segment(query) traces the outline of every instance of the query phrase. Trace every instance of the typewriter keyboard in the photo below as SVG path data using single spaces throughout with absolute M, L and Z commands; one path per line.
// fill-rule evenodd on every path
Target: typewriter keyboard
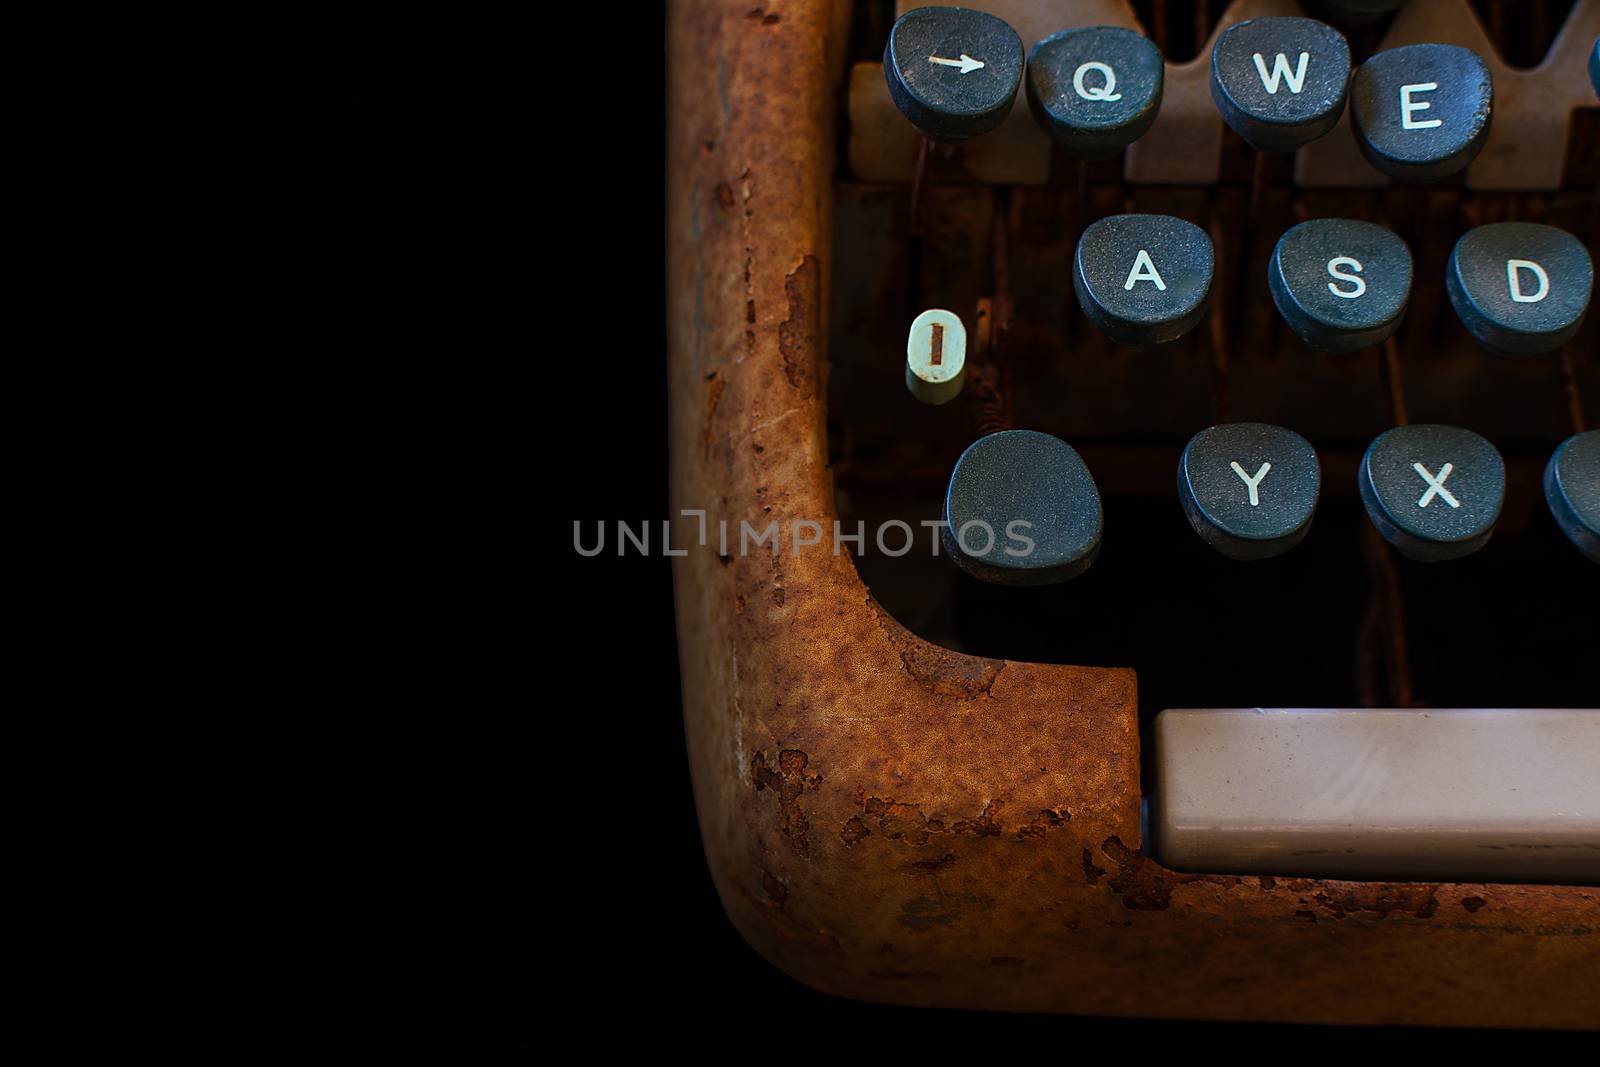
M 1600 670 L 1600 429 L 1600 329 L 1591 310 L 1600 208 L 1600 0 L 1218 0 L 998 0 L 970 5 L 867 3 L 857 13 L 836 202 L 830 313 L 830 446 L 841 522 L 936 527 L 926 551 L 888 555 L 865 541 L 856 564 L 876 599 L 910 629 L 947 648 L 1014 659 L 1136 667 L 1147 739 L 1146 786 L 1158 854 L 1177 868 L 1399 877 L 1471 876 L 1600 882 L 1600 710 Z M 1366 771 L 1284 774 L 1288 760 L 1337 768 L 1364 753 Z M 1449 706 L 1548 710 L 1425 712 Z

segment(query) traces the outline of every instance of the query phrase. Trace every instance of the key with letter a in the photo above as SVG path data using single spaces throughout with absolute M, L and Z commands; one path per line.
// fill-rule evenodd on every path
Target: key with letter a
M 1104 218 L 1085 228 L 1074 256 L 1073 287 L 1086 316 L 1100 329 L 1121 344 L 1149 348 L 1182 337 L 1204 317 L 1211 295 L 1216 254 L 1207 232 L 1186 221 L 1169 216 L 1132 214 Z

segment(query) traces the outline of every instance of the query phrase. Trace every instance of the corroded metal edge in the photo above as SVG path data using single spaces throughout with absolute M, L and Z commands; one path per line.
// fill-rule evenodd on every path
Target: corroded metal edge
M 1360 883 L 1190 875 L 1165 870 L 1139 853 L 1136 692 L 1132 672 L 983 660 L 948 652 L 916 639 L 875 605 L 848 558 L 823 551 L 720 557 L 713 546 L 674 560 L 685 721 L 699 815 L 710 869 L 732 922 L 766 958 L 804 983 L 841 995 L 904 1004 L 1172 1017 L 1446 1025 L 1596 1027 L 1600 988 L 1600 889 L 1566 887 Z M 823 409 L 834 113 L 846 17 L 823 0 L 772 5 L 683 0 L 669 14 L 669 360 L 672 505 L 757 525 L 834 518 Z

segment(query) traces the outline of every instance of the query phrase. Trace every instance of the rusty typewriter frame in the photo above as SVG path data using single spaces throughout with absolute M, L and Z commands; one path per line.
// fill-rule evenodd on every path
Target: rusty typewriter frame
M 913 635 L 873 599 L 849 555 L 692 552 L 674 561 L 685 720 L 699 817 L 712 876 L 735 927 L 771 962 L 807 985 L 844 996 L 914 1005 L 1190 1018 L 1481 1026 L 1600 1027 L 1600 888 L 1561 886 L 1358 882 L 1177 873 L 1141 852 L 1139 719 L 1133 671 L 975 658 Z M 828 435 L 830 281 L 834 272 L 835 190 L 842 176 L 907 188 L 919 212 L 993 184 L 1020 190 L 1004 210 L 1027 213 L 1033 189 L 1078 183 L 1093 214 L 1109 213 L 1094 191 L 1127 180 L 1153 183 L 1155 203 L 1243 166 L 1225 209 L 1248 221 L 1273 194 L 1262 166 L 1305 169 L 1309 163 L 1237 155 L 1189 63 L 1172 65 L 1159 126 L 1123 159 L 1071 168 L 1018 127 L 956 150 L 925 151 L 888 104 L 875 64 L 846 64 L 851 13 L 845 3 L 682 0 L 668 14 L 668 196 L 671 507 L 716 508 L 733 520 L 830 520 L 838 514 Z M 1464 188 L 1502 190 L 1520 156 L 1538 188 L 1559 189 L 1585 161 L 1570 158 L 1574 116 L 1531 113 L 1509 87 L 1571 57 L 1569 34 L 1600 33 L 1600 0 L 1580 0 L 1546 66 L 1527 74 L 1499 65 L 1497 132 Z M 1594 315 L 1560 359 L 1519 365 L 1504 388 L 1552 396 L 1549 419 L 1580 425 L 1596 365 Z M 1221 277 L 1222 307 L 1189 343 L 1203 346 L 1201 395 L 1225 417 L 1230 367 L 1272 318 L 1225 298 L 1240 281 Z M 1057 3 L 975 4 L 1007 15 L 1030 46 L 1035 20 L 1085 24 L 1133 19 L 1124 2 Z M 1404 421 L 1404 394 L 1392 345 L 1366 368 L 1385 419 Z M 1331 187 L 1303 194 L 1337 203 L 1356 179 L 1333 142 L 1313 161 Z M 1296 9 L 1288 0 L 1236 0 L 1221 22 Z M 973 295 L 1008 329 L 1004 273 Z M 1247 225 L 1214 227 L 1220 262 L 1249 262 L 1259 249 L 1224 250 Z M 1564 222 L 1594 242 L 1594 193 Z M 1413 301 L 1429 315 L 1450 315 L 1436 296 L 1420 291 Z M 1181 169 L 1165 176 L 1154 150 L 1165 144 Z M 1469 15 L 1448 32 L 1482 35 Z M 1416 387 L 1451 388 L 1445 370 Z

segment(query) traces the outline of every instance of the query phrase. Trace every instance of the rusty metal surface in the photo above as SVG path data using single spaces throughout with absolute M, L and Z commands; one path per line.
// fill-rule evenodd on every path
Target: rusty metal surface
M 807 984 L 842 995 L 905 1004 L 1201 1018 L 1560 1027 L 1600 1026 L 1600 889 L 1565 887 L 1364 883 L 1174 874 L 1140 855 L 1137 700 L 1132 672 L 998 661 L 961 655 L 921 642 L 875 605 L 849 558 L 822 551 L 741 556 L 694 549 L 674 562 L 685 721 L 699 815 L 710 868 L 732 922 L 766 958 Z M 835 508 L 825 428 L 827 296 L 831 271 L 834 86 L 842 84 L 844 18 L 820 0 L 773 5 L 685 0 L 670 11 L 668 204 L 671 505 L 754 522 L 833 519 Z

